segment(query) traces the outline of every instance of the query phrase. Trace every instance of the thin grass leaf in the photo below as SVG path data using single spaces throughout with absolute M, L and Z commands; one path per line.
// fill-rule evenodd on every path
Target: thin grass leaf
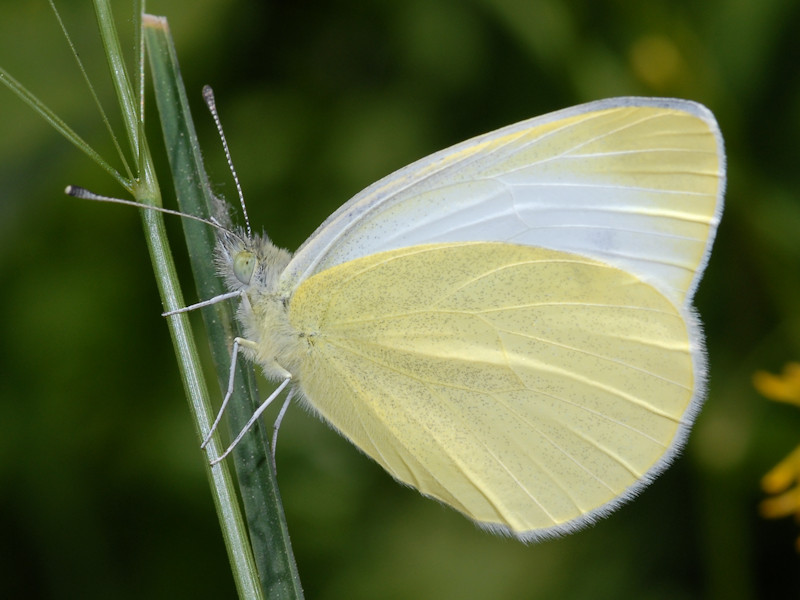
M 106 128 L 111 138 L 119 156 L 123 163 L 126 172 L 129 178 L 134 178 L 127 160 L 120 146 L 107 115 L 91 82 L 89 76 L 81 59 L 68 32 L 61 16 L 55 5 L 54 0 L 49 0 L 49 3 L 61 30 L 80 71 L 95 104 Z
M 104 159 L 70 127 L 48 107 L 35 96 L 0 66 L 0 81 L 27 104 L 65 138 L 113 177 L 127 191 L 132 192 L 133 188 L 132 181 L 123 176 Z
M 109 68 L 110 74 L 117 98 L 125 124 L 125 128 L 134 157 L 138 157 L 142 147 L 139 141 L 141 134 L 140 110 L 138 110 L 137 95 L 134 94 L 128 74 L 109 0 L 94 0 L 95 13 Z
M 139 67 L 136 92 L 131 88 L 131 80 L 125 67 L 118 36 L 108 0 L 95 0 L 95 9 L 102 40 L 135 163 L 135 171 L 131 179 L 125 178 L 50 109 L 1 67 L 0 80 L 74 145 L 115 178 L 139 203 L 161 207 L 161 196 L 152 160 L 144 134 L 143 77 L 144 42 L 139 39 L 136 48 Z M 237 452 L 248 454 L 241 462 L 248 467 L 240 473 L 240 479 L 257 492 L 245 494 L 254 508 L 249 518 L 262 566 L 262 577 L 271 598 L 301 598 L 302 594 L 288 540 L 282 509 L 270 471 L 258 466 L 271 463 L 265 450 L 266 433 L 262 429 L 260 448 L 248 451 L 246 445 Z M 264 598 L 241 514 L 234 485 L 227 465 L 222 464 L 212 469 L 205 463 L 240 597 L 245 598 Z M 213 416 L 207 388 L 187 316 L 180 314 L 169 317 L 168 324 L 182 378 L 198 432 L 208 433 Z M 141 210 L 142 217 L 149 251 L 163 305 L 167 311 L 185 306 L 165 232 L 162 215 L 152 210 Z M 206 227 L 198 227 L 197 232 L 209 248 L 213 248 L 213 236 Z M 242 386 L 255 388 L 251 369 L 240 372 Z M 79 68 L 83 68 L 67 33 L 62 27 Z M 218 321 L 227 324 L 233 323 L 229 307 L 223 309 L 226 318 Z M 278 507 L 269 515 L 257 514 L 269 505 Z M 207 190 L 204 173 L 195 189 Z M 221 285 L 215 274 L 206 278 L 212 285 Z M 209 214 L 199 210 L 183 208 L 195 214 Z M 260 534 L 265 524 L 270 535 Z M 212 443 L 212 452 L 220 453 L 220 449 Z M 251 412 L 241 403 L 245 416 Z M 137 33 L 144 34 L 144 28 L 136 27 Z M 279 561 L 267 560 L 278 555 Z M 91 90 L 91 82 L 85 78 Z
M 227 211 L 210 191 L 175 52 L 166 19 L 146 15 L 144 21 L 144 35 L 153 75 L 157 101 L 178 200 L 182 211 L 204 217 L 212 216 L 224 223 L 228 223 Z M 253 549 L 263 590 L 267 597 L 278 599 L 302 598 L 302 590 L 289 540 L 288 531 L 275 479 L 266 428 L 260 421 L 237 447 L 234 456 Z M 214 297 L 226 291 L 215 270 L 213 260 L 216 237 L 207 225 L 184 219 L 183 226 L 200 299 Z M 233 316 L 234 310 L 231 302 L 219 302 L 202 310 L 221 389 L 227 389 L 232 339 L 241 334 Z M 240 430 L 260 403 L 252 367 L 238 360 L 235 378 L 236 386 L 228 411 L 228 419 L 232 429 Z M 214 447 L 212 453 L 219 454 Z
M 139 203 L 161 207 L 161 196 L 152 159 L 144 134 L 142 95 L 140 87 L 134 94 L 124 62 L 118 36 L 108 0 L 95 0 L 95 9 L 102 40 L 124 121 L 126 133 L 135 159 L 135 173 L 130 180 L 123 177 L 50 109 L 4 70 L 0 69 L 0 80 L 73 144 L 114 177 Z M 206 462 L 206 468 L 212 488 L 226 542 L 231 554 L 237 588 L 242 598 L 263 598 L 256 573 L 232 478 L 226 466 L 220 466 L 212 470 Z M 167 321 L 179 365 L 182 380 L 198 431 L 208 431 L 213 415 L 204 376 L 187 316 L 179 313 L 170 317 Z M 162 214 L 151 210 L 141 210 L 141 214 L 155 276 L 164 307 L 169 310 L 185 306 L 167 239 Z M 62 28 L 81 71 L 80 61 L 66 31 Z M 137 84 L 141 86 L 143 66 L 140 62 Z M 144 48 L 141 39 L 136 48 Z

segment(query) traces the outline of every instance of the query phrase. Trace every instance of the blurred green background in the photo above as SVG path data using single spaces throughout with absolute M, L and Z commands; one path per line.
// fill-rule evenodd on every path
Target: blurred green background
M 637 499 L 594 527 L 567 537 L 529 546 L 480 532 L 465 518 L 400 486 L 319 421 L 295 407 L 284 421 L 278 452 L 278 474 L 302 581 L 309 598 L 559 598 L 734 599 L 798 596 L 800 581 L 795 542 L 800 527 L 790 519 L 766 521 L 758 517 L 759 478 L 800 442 L 800 409 L 767 401 L 752 390 L 751 375 L 758 369 L 778 371 L 785 361 L 800 358 L 800 172 L 797 149 L 800 136 L 800 4 L 793 0 L 683 1 L 413 0 L 302 2 L 207 0 L 151 0 L 148 10 L 169 17 L 212 180 L 218 193 L 234 194 L 218 141 L 200 100 L 201 85 L 212 84 L 254 222 L 263 225 L 275 242 L 293 250 L 337 207 L 362 188 L 398 167 L 463 139 L 528 117 L 602 97 L 626 95 L 676 96 L 699 100 L 715 112 L 727 143 L 729 175 L 726 209 L 712 258 L 696 300 L 708 337 L 711 382 L 706 404 L 680 460 Z M 69 183 L 113 196 L 123 193 L 114 182 L 6 90 L 0 94 L 0 598 L 231 598 L 235 592 L 188 413 L 135 210 L 69 199 L 61 191 Z M 109 159 L 115 153 L 45 1 L 0 1 L 0 62 Z M 107 108 L 114 106 L 88 0 L 62 2 L 65 18 Z M 128 2 L 115 3 L 116 17 L 129 35 L 133 16 Z M 155 110 L 150 103 L 151 146 L 162 156 Z M 161 171 L 163 193 L 172 194 L 166 172 Z M 179 247 L 179 223 L 169 223 Z

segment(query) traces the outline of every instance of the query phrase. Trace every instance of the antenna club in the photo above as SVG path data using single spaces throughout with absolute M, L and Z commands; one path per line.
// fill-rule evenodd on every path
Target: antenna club
M 214 106 L 215 108 L 215 100 L 213 90 L 210 85 L 203 85 L 202 93 L 204 100 L 209 107 Z
M 79 199 L 95 199 L 96 195 L 91 192 L 85 188 L 78 186 L 72 185 L 68 185 L 64 191 L 65 194 Z

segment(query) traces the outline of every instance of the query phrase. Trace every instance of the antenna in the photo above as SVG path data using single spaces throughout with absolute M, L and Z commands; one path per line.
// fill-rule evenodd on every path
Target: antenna
M 223 146 L 227 161 L 235 183 L 246 225 L 248 239 L 252 237 L 251 228 L 243 196 L 243 194 L 237 174 L 233 164 L 230 152 L 218 114 L 212 88 L 208 85 L 204 85 L 202 92 L 203 98 L 215 122 Z
M 188 219 L 194 220 L 205 224 L 222 231 L 230 233 L 229 230 L 222 226 L 213 218 L 209 220 L 186 213 L 165 208 L 146 204 L 139 202 L 121 199 L 97 194 L 80 186 L 70 185 L 64 190 L 67 195 L 80 199 L 97 201 L 125 205 L 134 207 L 177 216 Z

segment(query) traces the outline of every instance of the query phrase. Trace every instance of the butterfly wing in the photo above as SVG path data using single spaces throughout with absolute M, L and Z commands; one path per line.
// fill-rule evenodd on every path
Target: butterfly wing
M 281 276 L 280 293 L 289 299 L 290 322 L 299 342 L 296 381 L 306 401 L 330 423 L 399 480 L 454 507 L 484 526 L 528 540 L 567 531 L 613 509 L 663 469 L 682 443 L 702 398 L 705 369 L 702 338 L 689 303 L 706 262 L 722 209 L 724 158 L 721 137 L 712 114 L 696 103 L 665 99 L 619 98 L 591 103 L 523 122 L 470 140 L 417 162 L 372 185 L 333 214 L 298 251 Z
M 638 277 L 602 262 L 569 253 L 513 244 L 480 242 L 424 245 L 384 252 L 342 263 L 308 278 L 299 287 L 289 306 L 290 322 L 303 341 L 305 356 L 297 378 L 301 390 L 316 411 L 397 479 L 456 508 L 485 527 L 529 540 L 570 530 L 615 507 L 661 470 L 689 425 L 697 380 L 692 317 Z
M 675 99 L 617 98 L 585 104 L 526 121 L 480 136 L 411 164 L 370 186 L 336 211 L 298 251 L 282 277 L 285 291 L 292 291 L 302 280 L 323 270 L 362 256 L 413 245 L 455 241 L 498 241 L 555 249 L 593 257 L 633 273 L 652 284 L 679 304 L 689 301 L 703 270 L 721 213 L 724 184 L 724 156 L 721 137 L 712 114 L 700 104 Z

